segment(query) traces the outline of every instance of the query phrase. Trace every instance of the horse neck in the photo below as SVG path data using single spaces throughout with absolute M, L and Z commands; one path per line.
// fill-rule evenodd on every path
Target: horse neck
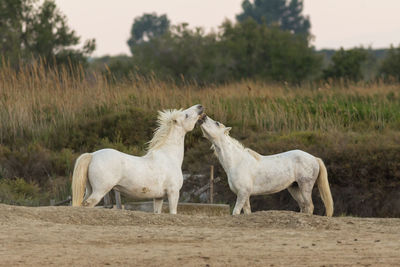
M 169 134 L 166 138 L 162 145 L 155 149 L 156 150 L 168 156 L 168 158 L 172 160 L 177 162 L 180 166 L 182 164 L 184 155 L 184 140 L 186 132 L 182 129 L 178 128 L 173 128 Z
M 236 144 L 230 140 L 232 138 L 228 136 L 225 136 L 213 144 L 216 146 L 215 150 L 220 161 L 225 170 L 227 170 L 233 166 L 237 165 L 238 162 L 243 160 L 243 156 L 244 158 L 246 156 L 244 150 Z

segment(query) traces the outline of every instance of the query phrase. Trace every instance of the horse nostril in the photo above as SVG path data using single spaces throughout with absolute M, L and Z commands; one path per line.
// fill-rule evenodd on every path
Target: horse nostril
M 204 111 L 204 110 L 203 106 L 199 104 L 198 106 L 197 104 L 197 107 L 198 111 L 197 111 L 199 115 L 203 113 Z
M 200 125 L 204 123 L 207 117 L 204 112 L 203 114 L 202 112 L 201 116 L 199 113 L 200 116 L 197 122 L 198 125 Z

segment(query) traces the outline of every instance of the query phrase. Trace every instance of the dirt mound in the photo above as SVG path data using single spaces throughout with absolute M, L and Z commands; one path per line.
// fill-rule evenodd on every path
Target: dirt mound
M 268 211 L 256 212 L 249 215 L 231 216 L 214 216 L 194 215 L 196 216 L 162 214 L 158 215 L 137 211 L 95 208 L 94 209 L 79 207 L 25 207 L 4 205 L 0 204 L 0 217 L 5 221 L 12 221 L 20 219 L 35 220 L 46 222 L 62 224 L 87 225 L 100 226 L 156 225 L 171 226 L 214 227 L 222 226 L 227 227 L 277 228 L 310 229 L 336 229 L 340 226 L 330 218 L 310 215 L 288 211 Z
M 330 218 L 285 211 L 270 211 L 256 212 L 250 215 L 230 216 L 215 216 L 155 214 L 134 211 L 63 207 L 19 207 L 0 204 L 0 266 L 71 266 L 82 265 L 99 266 L 103 265 L 134 266 L 273 266 L 344 266 L 382 266 L 395 265 L 400 262 L 400 219 L 364 218 L 342 217 Z

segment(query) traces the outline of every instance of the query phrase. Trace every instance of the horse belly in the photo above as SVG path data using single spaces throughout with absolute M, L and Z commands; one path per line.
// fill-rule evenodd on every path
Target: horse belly
M 273 168 L 267 171 L 261 171 L 256 172 L 254 179 L 253 188 L 253 195 L 270 194 L 275 193 L 283 190 L 290 186 L 295 180 L 293 173 L 292 168 L 286 168 L 285 169 L 279 168 Z M 275 166 L 278 167 L 280 166 Z
M 165 190 L 162 185 L 162 181 L 154 179 L 146 179 L 148 180 L 142 179 L 123 179 L 118 184 L 117 188 L 123 193 L 128 195 L 133 198 L 139 199 L 160 198 L 165 195 Z

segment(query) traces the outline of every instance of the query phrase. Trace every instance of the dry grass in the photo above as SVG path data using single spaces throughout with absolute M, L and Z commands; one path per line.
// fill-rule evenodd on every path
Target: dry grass
M 138 77 L 129 82 L 109 83 L 101 75 L 85 73 L 81 68 L 72 74 L 65 69 L 57 69 L 46 70 L 42 63 L 16 70 L 4 66 L 0 71 L 0 141 L 19 136 L 28 136 L 37 137 L 52 129 L 67 127 L 76 121 L 91 117 L 95 117 L 111 111 L 123 111 L 133 106 L 148 112 L 166 108 L 187 107 L 200 102 L 207 108 L 207 112 L 224 123 L 228 122 L 244 128 L 249 127 L 270 131 L 337 130 L 380 130 L 388 128 L 394 129 L 400 125 L 400 102 L 398 85 L 372 84 L 358 84 L 347 86 L 314 86 L 294 87 L 282 85 L 274 85 L 249 81 L 200 88 L 194 84 L 187 83 L 179 86 L 173 83 L 160 82 L 155 79 L 145 79 Z

